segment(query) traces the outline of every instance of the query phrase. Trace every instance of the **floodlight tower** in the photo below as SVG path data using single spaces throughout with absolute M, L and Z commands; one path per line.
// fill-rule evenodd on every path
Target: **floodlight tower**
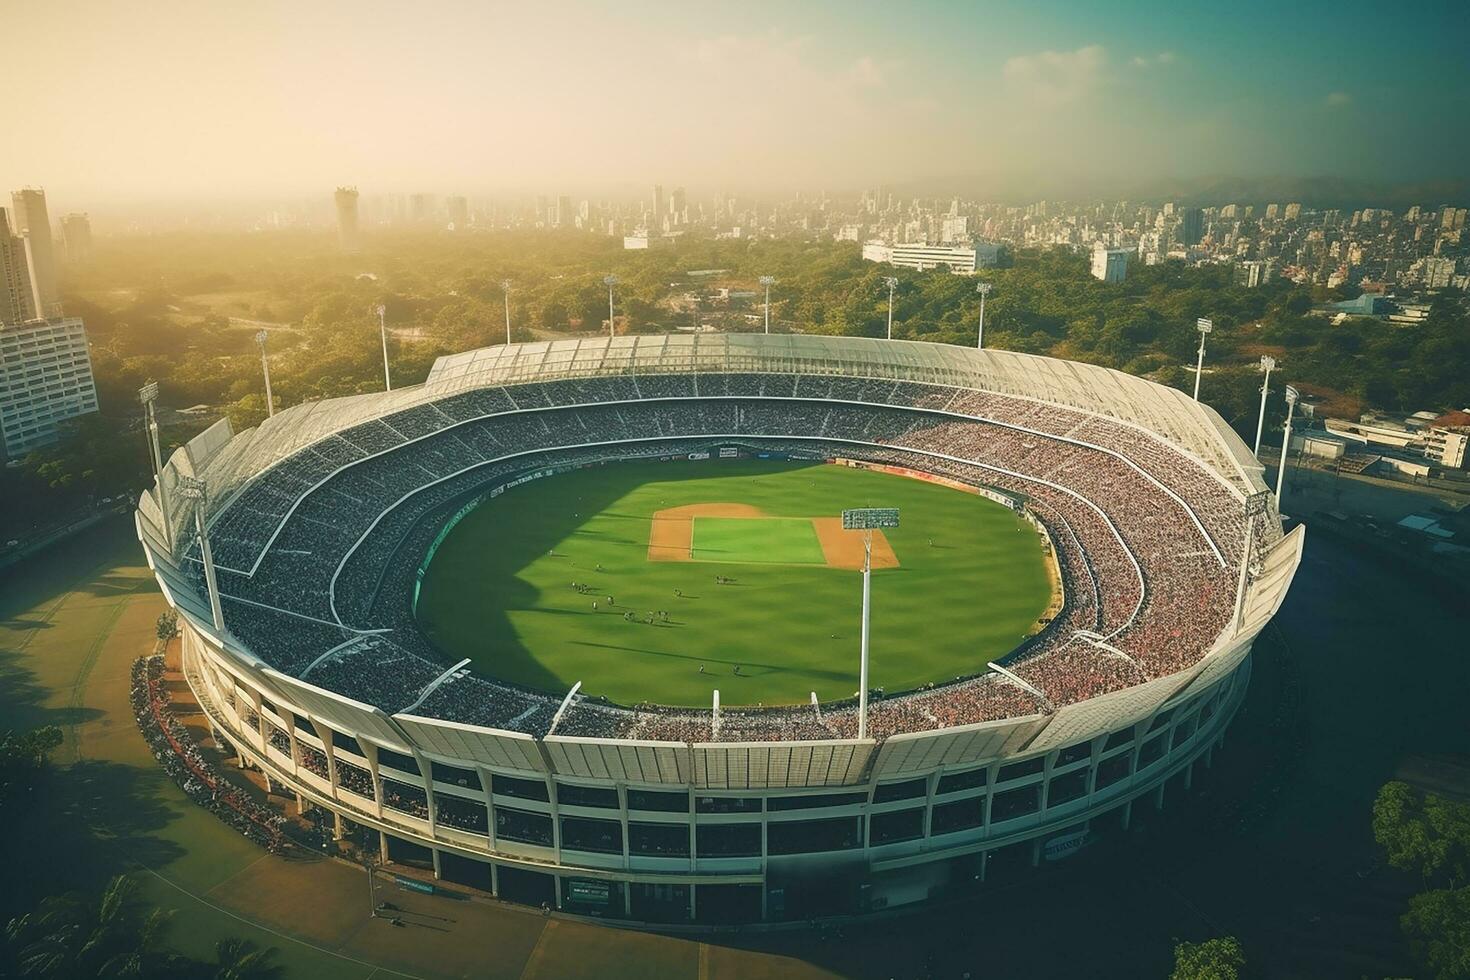
M 609 315 L 609 335 L 611 339 L 615 335 L 614 314 L 614 288 L 619 282 L 618 278 L 611 274 L 604 277 L 603 282 L 608 287 Z
M 1243 625 L 1245 593 L 1248 581 L 1253 544 L 1255 539 L 1255 528 L 1256 520 L 1267 512 L 1270 491 L 1263 490 L 1248 496 L 1245 501 L 1245 515 L 1246 519 L 1245 538 L 1235 601 L 1235 613 L 1234 622 L 1235 628 L 1238 632 Z
M 1280 511 L 1284 482 L 1284 478 L 1291 434 L 1291 427 L 1295 406 L 1299 398 L 1298 390 L 1288 384 L 1285 388 L 1285 396 L 1288 406 L 1288 413 L 1285 421 L 1282 447 L 1278 470 L 1278 478 L 1275 490 L 1275 495 L 1278 513 Z
M 376 307 L 376 313 L 379 319 L 383 358 L 385 381 L 385 391 L 391 391 L 391 379 L 386 338 L 386 322 L 385 318 L 386 306 L 379 303 Z
M 892 340 L 893 311 L 895 291 L 899 281 L 896 276 L 887 276 L 882 279 L 888 290 L 887 340 Z
M 977 339 L 977 349 L 983 349 L 983 340 L 985 305 L 986 298 L 992 290 L 992 284 L 988 282 L 979 282 L 976 286 L 976 290 L 981 297 L 980 306 L 979 325 Z
M 154 381 L 150 381 L 139 390 L 139 400 L 143 406 L 151 460 L 158 490 L 158 501 L 164 520 L 168 540 L 171 550 L 172 542 L 169 501 L 162 474 L 162 459 L 159 438 L 159 432 L 154 405 L 159 393 L 159 384 Z
M 506 335 L 506 344 L 511 344 L 511 326 L 509 302 L 509 294 L 512 284 L 509 279 L 504 279 L 500 284 L 503 292 Z
M 205 514 L 207 499 L 207 487 L 205 481 L 197 478 L 185 476 L 180 478 L 181 493 L 186 498 L 194 501 L 194 510 L 196 530 L 200 546 L 202 562 L 204 566 L 208 594 L 213 622 L 216 631 L 222 633 L 224 629 L 224 623 L 214 562 L 205 524 Z
M 1259 457 L 1260 447 L 1263 433 L 1264 419 L 1268 396 L 1270 374 L 1276 366 L 1276 360 L 1269 355 L 1262 355 L 1260 359 L 1260 367 L 1264 374 L 1264 379 L 1260 390 L 1261 394 L 1260 409 L 1258 419 L 1258 423 L 1253 452 L 1255 456 Z
M 1212 320 L 1208 318 L 1198 318 L 1196 322 L 1196 328 L 1200 334 L 1196 371 L 1196 380 L 1193 399 L 1198 402 L 1201 382 L 1203 361 L 1205 354 L 1205 346 L 1206 338 L 1213 328 Z
M 268 411 L 268 416 L 274 416 L 273 398 L 266 347 L 268 339 L 268 331 L 262 330 L 257 332 L 254 338 L 260 349 Z
M 860 508 L 842 511 L 842 525 L 844 530 L 860 530 L 864 532 L 863 594 L 860 648 L 859 693 L 859 718 L 858 739 L 865 739 L 867 734 L 867 712 L 869 693 L 870 603 L 871 591 L 871 542 L 873 529 L 899 527 L 899 510 L 891 508 Z
M 759 276 L 759 283 L 765 288 L 764 311 L 764 333 L 770 334 L 770 289 L 777 281 L 774 277 L 767 275 Z

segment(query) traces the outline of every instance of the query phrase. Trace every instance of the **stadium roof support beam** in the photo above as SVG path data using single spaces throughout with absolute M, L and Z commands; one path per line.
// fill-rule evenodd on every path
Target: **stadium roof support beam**
M 713 690 L 712 707 L 711 740 L 718 740 L 719 732 L 721 724 L 720 698 L 719 689 Z
M 1054 713 L 1057 709 L 1051 700 L 1040 690 L 1005 668 L 994 662 L 988 662 L 987 667 L 998 674 L 1004 679 L 1008 681 L 1039 699 L 1045 707 L 1048 713 Z
M 333 658 L 348 648 L 363 643 L 363 638 L 359 636 L 354 636 L 328 649 L 316 658 L 296 676 L 303 680 L 317 667 L 328 660 Z
M 470 659 L 466 658 L 446 670 L 424 687 L 416 700 L 405 708 L 401 709 L 401 713 L 407 713 L 416 709 L 435 691 L 450 680 L 457 673 L 471 663 Z
M 583 682 L 577 681 L 571 688 L 563 699 L 552 719 L 547 734 L 554 734 L 555 730 L 581 688 Z M 466 659 L 463 663 L 469 663 Z
M 1126 661 L 1136 668 L 1145 677 L 1153 679 L 1151 675 L 1135 657 L 1123 650 L 1107 642 L 1099 635 L 1090 631 L 1077 631 L 1076 635 L 1091 645 L 1110 655 L 1115 656 Z

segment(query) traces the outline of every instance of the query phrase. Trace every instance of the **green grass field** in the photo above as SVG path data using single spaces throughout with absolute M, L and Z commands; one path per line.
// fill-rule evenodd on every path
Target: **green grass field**
M 522 684 L 559 692 L 580 680 L 586 693 L 624 703 L 651 700 L 672 704 L 708 705 L 715 687 L 725 704 L 803 703 L 814 690 L 822 700 L 851 696 L 856 689 L 861 605 L 861 574 L 826 566 L 809 518 L 837 516 L 844 507 L 895 506 L 902 511 L 902 526 L 886 533 L 900 566 L 873 572 L 872 680 L 891 692 L 974 672 L 1018 644 L 1049 604 L 1051 590 L 1038 535 L 1007 508 L 982 497 L 918 480 L 847 467 L 751 460 L 698 463 L 635 463 L 596 468 L 536 481 L 486 503 L 463 520 L 441 546 L 424 579 L 417 616 L 430 638 L 451 658 L 469 657 L 480 671 Z M 697 517 L 694 530 L 695 558 L 719 556 L 717 561 L 647 561 L 650 520 L 659 510 L 697 503 L 742 503 L 793 522 Z M 626 622 L 626 613 L 668 612 L 669 622 Z M 586 595 L 573 589 L 573 581 L 591 587 Z M 716 574 L 734 581 L 717 586 Z
M 824 564 L 824 554 L 811 521 L 804 518 L 772 518 L 756 521 L 740 518 L 697 517 L 693 521 L 693 557 L 695 561 L 707 561 L 762 564 Z

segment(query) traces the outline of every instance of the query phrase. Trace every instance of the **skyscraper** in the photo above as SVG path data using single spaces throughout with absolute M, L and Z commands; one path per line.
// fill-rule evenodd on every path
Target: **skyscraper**
M 451 196 L 446 198 L 446 208 L 450 227 L 454 230 L 461 231 L 467 227 L 469 222 L 469 212 L 467 199 L 463 196 Z
M 92 234 L 88 214 L 75 212 L 64 215 L 61 220 L 62 237 L 67 260 L 70 264 L 79 264 L 89 260 L 92 249 Z
M 337 187 L 334 196 L 337 214 L 337 221 L 339 236 L 339 245 L 343 251 L 351 253 L 359 251 L 358 218 L 358 201 L 359 193 L 356 187 Z
M 79 318 L 57 318 L 0 326 L 0 458 L 16 459 L 59 438 L 61 422 L 99 410 L 85 329 Z
M 32 306 L 38 316 L 58 316 L 61 310 L 56 285 L 53 244 L 44 191 L 37 188 L 26 188 L 12 193 L 11 225 L 25 243 L 25 252 L 32 293 Z
M 1199 245 L 1203 237 L 1204 229 L 1204 220 L 1203 211 L 1199 208 L 1189 207 L 1182 210 L 1181 214 L 1180 231 L 1181 241 L 1186 247 Z
M 665 211 L 664 191 L 662 184 L 654 184 L 653 189 L 653 208 L 648 231 L 652 234 L 656 234 L 662 230 Z
M 21 323 L 35 318 L 34 298 L 28 268 L 24 243 L 19 237 L 13 234 L 4 208 L 0 208 L 0 325 Z

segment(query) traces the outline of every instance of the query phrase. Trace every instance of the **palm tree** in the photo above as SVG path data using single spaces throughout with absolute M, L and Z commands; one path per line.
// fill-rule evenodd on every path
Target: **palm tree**
M 110 880 L 100 896 L 94 901 L 75 894 L 44 898 L 36 910 L 11 921 L 5 930 L 9 957 L 16 972 L 21 976 L 50 977 L 100 976 L 109 977 L 149 977 L 162 975 L 178 966 L 178 956 L 162 949 L 161 940 L 170 915 L 156 908 L 140 921 L 137 880 L 121 874 Z
M 215 962 L 214 980 L 273 980 L 281 975 L 282 967 L 271 962 L 276 952 L 274 948 L 258 948 L 252 941 L 237 937 L 228 937 L 217 942 L 215 948 Z

